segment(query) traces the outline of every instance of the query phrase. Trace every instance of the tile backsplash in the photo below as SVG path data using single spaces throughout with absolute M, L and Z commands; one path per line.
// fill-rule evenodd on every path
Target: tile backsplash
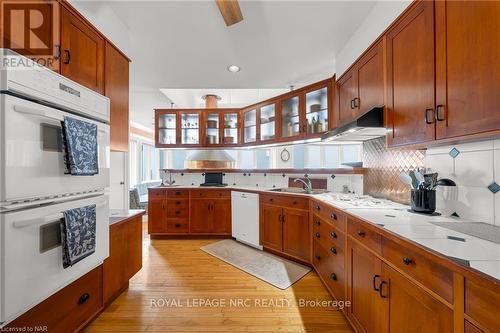
M 402 183 L 399 178 L 400 173 L 423 167 L 424 163 L 425 151 L 421 150 L 401 149 L 387 149 L 385 137 L 363 142 L 363 165 L 367 170 L 364 177 L 364 189 L 365 193 L 376 197 L 388 199 L 405 204 L 409 204 L 410 200 L 410 189 L 407 185 Z
M 458 187 L 437 187 L 437 209 L 443 213 L 448 215 L 455 212 L 461 217 L 487 223 L 500 225 L 500 194 L 498 185 L 500 184 L 500 138 L 481 141 L 427 149 L 425 160 L 425 166 L 433 171 L 438 172 L 440 177 L 453 179 Z
M 223 181 L 229 185 L 235 185 L 248 186 L 258 188 L 283 188 L 288 187 L 289 177 L 299 178 L 304 176 L 304 174 L 278 173 L 250 172 L 252 173 L 225 173 Z M 327 179 L 327 190 L 335 192 L 341 192 L 345 185 L 351 191 L 358 194 L 363 194 L 363 175 L 327 174 L 308 174 L 308 178 Z M 201 173 L 194 173 L 172 172 L 172 179 L 179 185 L 199 185 L 204 182 L 204 177 Z M 168 180 L 168 174 L 165 179 Z

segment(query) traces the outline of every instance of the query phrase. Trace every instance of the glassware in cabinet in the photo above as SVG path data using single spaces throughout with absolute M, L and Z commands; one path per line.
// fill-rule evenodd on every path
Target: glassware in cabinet
M 299 99 L 298 95 L 293 97 L 289 98 L 282 101 L 281 114 L 281 137 L 291 137 L 300 135 L 300 126 L 299 103 Z
M 208 145 L 219 144 L 219 113 L 208 113 L 206 117 L 206 144 Z
M 238 113 L 225 113 L 223 119 L 224 119 L 223 142 L 221 143 L 226 144 L 238 144 L 239 142 L 239 130 L 238 117 L 239 119 Z
M 328 130 L 328 91 L 327 87 L 325 87 L 320 89 L 306 93 L 306 128 L 307 134 L 315 134 L 324 132 Z
M 257 133 L 256 132 L 257 128 L 256 123 L 257 110 L 253 109 L 244 113 L 244 143 L 248 143 L 255 142 L 257 137 Z
M 198 113 L 182 113 L 181 118 L 181 144 L 196 145 L 200 143 L 200 117 Z
M 158 138 L 159 144 L 166 145 L 172 145 L 176 144 L 177 132 L 177 115 L 174 113 L 168 113 L 159 115 L 158 120 L 158 134 L 159 134 Z
M 275 114 L 276 116 L 275 108 L 275 104 L 270 104 L 264 106 L 260 108 L 260 139 L 263 141 L 271 140 L 275 139 L 276 135 L 276 123 Z

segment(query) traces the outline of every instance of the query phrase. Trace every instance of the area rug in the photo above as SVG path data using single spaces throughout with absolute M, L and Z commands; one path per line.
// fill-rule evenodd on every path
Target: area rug
M 282 290 L 286 289 L 306 275 L 311 269 L 308 267 L 279 257 L 259 250 L 243 244 L 231 239 L 226 239 L 201 247 L 201 250 L 239 269 L 248 273 Z

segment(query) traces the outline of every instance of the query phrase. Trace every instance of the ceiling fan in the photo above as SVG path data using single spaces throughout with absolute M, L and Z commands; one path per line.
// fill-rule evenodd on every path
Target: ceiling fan
M 243 20 L 242 12 L 239 5 L 238 0 L 215 0 L 221 14 L 226 24 L 226 26 L 230 26 L 235 24 Z

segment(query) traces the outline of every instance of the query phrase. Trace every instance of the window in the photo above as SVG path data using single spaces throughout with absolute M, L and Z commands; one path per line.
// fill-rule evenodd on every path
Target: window
M 138 157 L 137 150 L 138 145 L 137 141 L 132 141 L 132 139 L 129 143 L 129 182 L 131 187 L 135 186 L 138 182 L 139 181 L 138 168 L 139 163 L 138 162 Z
M 143 143 L 142 145 L 141 158 L 141 182 L 149 181 L 158 180 L 160 179 L 160 175 L 159 171 L 160 167 L 159 160 L 159 151 L 151 145 Z

